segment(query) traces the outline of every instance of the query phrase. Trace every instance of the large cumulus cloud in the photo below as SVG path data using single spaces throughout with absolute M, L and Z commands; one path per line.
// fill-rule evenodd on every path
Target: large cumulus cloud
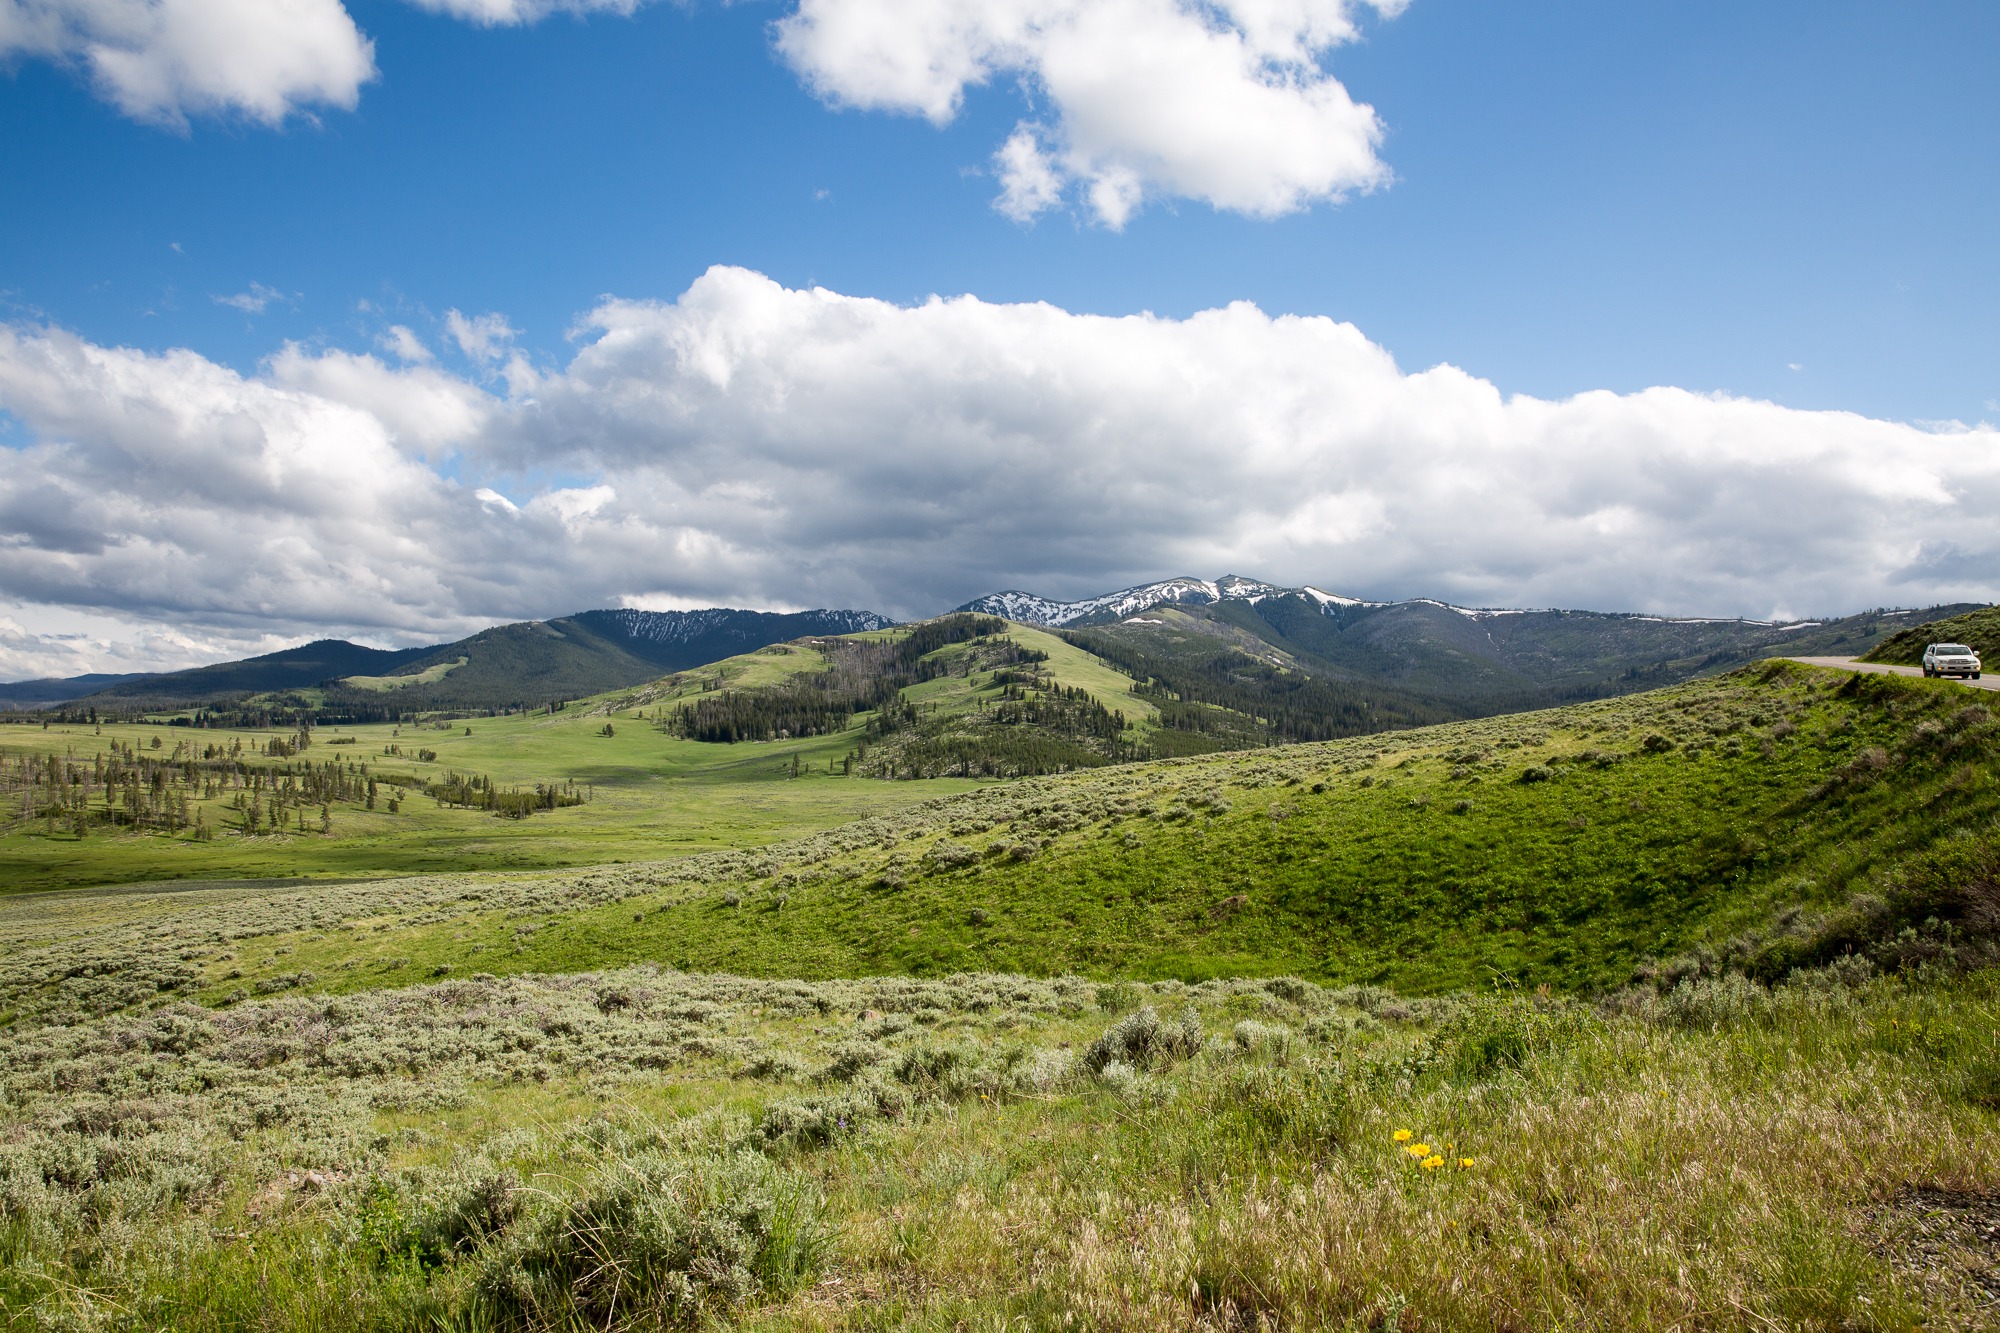
M 1075 195 L 1098 220 L 1116 229 L 1150 196 L 1189 198 L 1253 216 L 1274 216 L 1384 183 L 1388 170 L 1376 154 L 1383 129 L 1372 107 L 1356 102 L 1320 62 L 1332 48 L 1355 39 L 1360 0 L 805 0 L 777 26 L 779 50 L 816 91 L 838 105 L 920 114 L 941 125 L 955 117 L 967 88 L 999 78 L 1017 79 L 1046 111 L 1046 118 L 1022 120 L 995 154 L 1002 212 L 1025 221 Z M 1393 15 L 1406 0 L 1368 0 L 1372 8 Z
M 155 354 L 95 346 L 57 329 L 0 332 L 0 401 L 31 437 L 0 474 L 0 597 L 218 631 L 358 630 L 401 641 L 620 601 L 855 606 L 917 616 L 1003 586 L 1074 596 L 1169 573 L 1244 573 L 1365 595 L 1705 614 L 1805 613 L 2000 595 L 2000 434 L 1986 427 L 1943 430 L 1665 388 L 1547 401 L 1518 397 L 1446 365 L 1408 374 L 1352 325 L 1235 305 L 1182 319 L 1085 317 L 1047 305 L 996 305 L 965 297 L 908 306 L 782 286 L 742 269 L 715 268 L 673 302 L 608 301 L 587 315 L 570 364 L 537 370 L 516 355 L 500 380 L 475 384 L 423 363 L 394 368 L 366 354 L 282 348 L 251 377 L 183 351 Z

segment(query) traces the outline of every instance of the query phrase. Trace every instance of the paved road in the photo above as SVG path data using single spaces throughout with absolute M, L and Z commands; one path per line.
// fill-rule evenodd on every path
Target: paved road
M 1920 667 L 1863 663 L 1854 658 L 1832 657 L 1796 657 L 1789 659 L 1810 665 L 1843 669 L 1866 673 L 1903 675 L 1921 678 L 1923 673 Z M 1976 689 L 2000 690 L 2000 677 L 1986 672 L 1981 679 L 1957 682 Z

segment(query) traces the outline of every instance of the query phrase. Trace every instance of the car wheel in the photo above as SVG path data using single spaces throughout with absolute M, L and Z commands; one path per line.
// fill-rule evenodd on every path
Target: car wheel
M 1933 674 L 1931 670 L 1928 666 L 1922 667 L 1922 673 L 1925 678 L 1930 678 Z

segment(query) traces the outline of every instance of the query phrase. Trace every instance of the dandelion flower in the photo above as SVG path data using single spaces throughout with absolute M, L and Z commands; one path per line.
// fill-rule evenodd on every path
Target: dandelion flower
M 1441 1156 L 1433 1154 L 1423 1160 L 1420 1164 L 1424 1170 L 1435 1170 L 1445 1165 L 1445 1159 Z
M 1458 1165 L 1460 1169 L 1470 1169 L 1476 1164 L 1475 1159 L 1471 1157 L 1461 1157 L 1458 1161 Z
M 1408 1129 L 1396 1129 L 1392 1136 L 1393 1141 L 1400 1143 L 1407 1142 L 1414 1137 L 1413 1132 Z

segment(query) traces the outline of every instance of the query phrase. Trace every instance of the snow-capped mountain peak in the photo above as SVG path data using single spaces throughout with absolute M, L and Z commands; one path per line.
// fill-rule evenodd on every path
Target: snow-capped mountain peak
M 1121 619 L 1167 604 L 1209 605 L 1225 601 L 1257 602 L 1272 597 L 1305 596 L 1325 610 L 1369 603 L 1310 587 L 1291 588 L 1228 574 L 1216 581 L 1184 577 L 1140 585 L 1100 596 L 1066 602 L 1012 589 L 972 600 L 958 610 L 993 615 L 1047 629 L 1082 622 Z

